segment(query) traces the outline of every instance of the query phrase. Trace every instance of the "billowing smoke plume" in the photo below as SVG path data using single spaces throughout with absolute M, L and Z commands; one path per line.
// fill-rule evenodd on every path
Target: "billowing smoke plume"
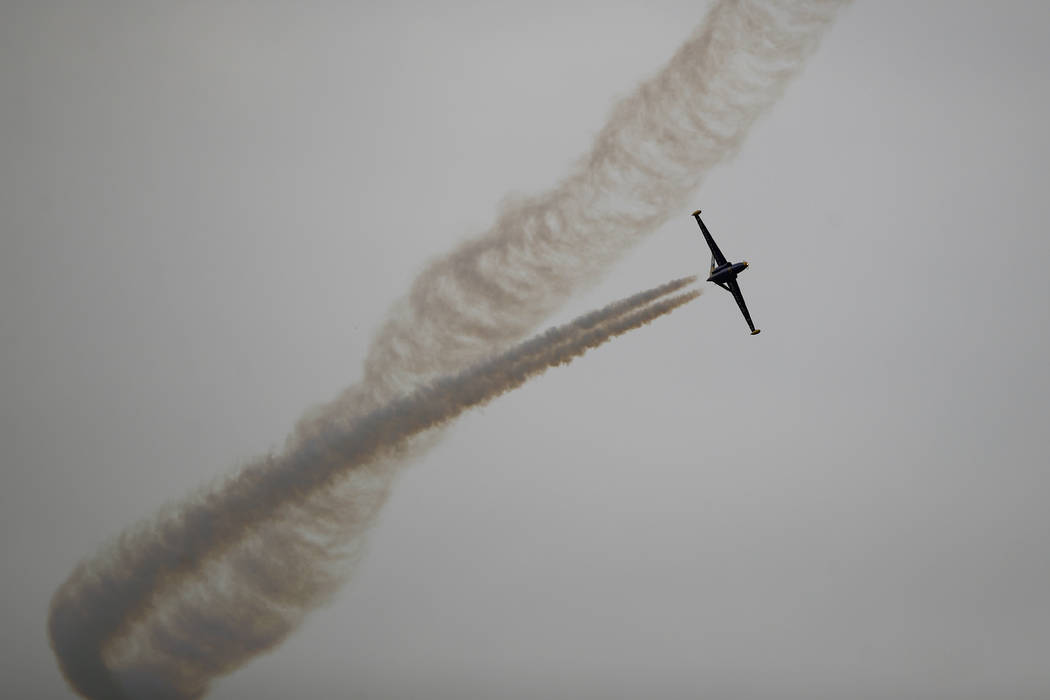
M 567 358 L 623 326 L 644 322 L 640 316 L 692 298 L 690 293 L 632 311 L 622 310 L 565 331 L 566 337 L 544 337 L 507 352 L 496 375 L 463 370 L 519 341 L 570 295 L 588 285 L 641 237 L 681 210 L 709 170 L 737 150 L 752 123 L 778 98 L 842 3 L 838 0 L 721 0 L 666 67 L 616 107 L 593 147 L 564 181 L 547 193 L 507 206 L 491 230 L 428 266 L 382 327 L 369 352 L 362 381 L 302 420 L 280 455 L 268 457 L 122 535 L 113 545 L 77 567 L 53 599 L 48 631 L 62 671 L 77 693 L 94 698 L 201 696 L 209 682 L 284 639 L 310 610 L 330 598 L 359 554 L 363 535 L 385 498 L 397 467 L 431 442 L 427 428 L 442 423 L 450 388 L 468 386 L 480 402 L 495 388 L 515 386 L 539 369 Z M 461 411 L 473 404 L 456 399 Z
M 697 208 L 689 201 L 710 169 L 736 152 L 754 122 L 778 99 L 840 7 L 842 0 L 724 0 L 715 3 L 704 21 L 661 71 L 616 105 L 591 150 L 557 187 L 536 196 L 508 204 L 489 231 L 427 267 L 377 335 L 365 364 L 364 384 L 379 403 L 397 395 L 423 378 L 443 374 L 524 337 L 568 297 L 588 285 L 643 237 L 669 219 Z
M 691 276 L 645 291 L 544 333 L 489 360 L 437 380 L 360 418 L 348 431 L 321 435 L 280 455 L 272 455 L 246 467 L 234 477 L 128 535 L 100 559 L 79 567 L 54 597 L 50 632 L 61 661 L 72 660 L 82 672 L 90 649 L 97 650 L 93 672 L 110 696 L 120 697 L 117 686 L 136 696 L 196 697 L 211 678 L 281 641 L 334 583 L 331 566 L 341 558 L 341 546 L 316 535 L 346 527 L 343 509 L 321 509 L 311 495 L 329 490 L 350 471 L 382 485 L 353 495 L 383 498 L 393 474 L 390 469 L 368 470 L 378 459 L 396 454 L 411 437 L 447 422 L 468 409 L 487 402 L 553 366 L 563 364 L 618 335 L 641 326 L 698 297 L 696 290 L 661 299 L 695 281 Z M 257 525 L 283 521 L 285 528 L 258 530 Z M 299 515 L 310 516 L 305 528 L 296 528 Z M 341 506 L 359 507 L 361 501 L 352 499 Z

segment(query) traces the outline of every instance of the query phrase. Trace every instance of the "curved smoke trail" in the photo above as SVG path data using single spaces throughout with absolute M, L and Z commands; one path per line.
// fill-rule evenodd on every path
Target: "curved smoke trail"
M 316 604 L 319 582 L 332 583 L 327 570 L 339 548 L 287 548 L 287 542 L 269 537 L 258 543 L 256 526 L 283 520 L 285 511 L 310 503 L 310 531 L 285 526 L 301 535 L 318 532 L 325 522 L 338 531 L 346 517 L 342 511 L 320 511 L 311 497 L 330 488 L 349 472 L 358 477 L 382 458 L 395 454 L 411 437 L 446 423 L 468 409 L 494 399 L 554 365 L 565 364 L 590 349 L 673 310 L 699 296 L 697 289 L 660 300 L 697 280 L 690 276 L 650 289 L 548 331 L 493 358 L 427 384 L 359 419 L 350 429 L 317 438 L 290 451 L 258 460 L 218 487 L 122 539 L 100 566 L 81 565 L 54 597 L 50 632 L 60 659 L 67 660 L 65 643 L 71 640 L 102 652 L 92 662 L 110 676 L 107 692 L 113 696 L 194 697 L 202 693 L 209 679 L 280 641 L 308 608 Z M 279 552 L 274 571 L 263 571 L 255 559 L 231 556 L 231 551 L 252 543 L 264 545 L 264 552 Z M 72 660 L 83 664 L 87 657 L 82 650 Z M 93 576 L 99 567 L 107 574 L 101 581 Z M 379 470 L 377 477 L 386 481 L 390 470 Z
M 339 458 L 330 441 L 351 431 L 365 418 L 437 377 L 454 373 L 520 340 L 569 296 L 589 284 L 641 237 L 681 208 L 712 167 L 735 153 L 753 122 L 775 102 L 834 17 L 841 0 L 722 0 L 662 70 L 615 107 L 592 150 L 555 189 L 506 207 L 490 231 L 425 268 L 406 298 L 397 304 L 371 346 L 362 381 L 300 421 L 283 453 L 305 455 L 318 471 Z M 310 610 L 330 598 L 360 550 L 363 535 L 384 500 L 397 467 L 428 442 L 408 439 L 317 489 L 303 489 L 303 473 L 281 469 L 273 456 L 125 534 L 102 553 L 78 566 L 54 596 L 48 630 L 61 668 L 71 686 L 86 697 L 191 697 L 203 694 L 209 682 L 284 639 Z M 273 501 L 244 497 L 237 481 L 251 472 L 285 495 Z M 228 543 L 216 533 L 240 532 Z M 212 556 L 220 539 L 222 556 Z

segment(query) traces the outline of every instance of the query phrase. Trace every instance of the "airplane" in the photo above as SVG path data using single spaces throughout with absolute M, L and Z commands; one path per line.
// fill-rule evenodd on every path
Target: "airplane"
M 697 209 L 692 215 L 696 220 L 712 254 L 710 270 L 710 274 L 707 280 L 732 293 L 751 331 L 751 335 L 757 335 L 761 330 L 755 328 L 742 295 L 737 278 L 738 274 L 747 269 L 749 265 L 746 261 L 735 263 L 728 262 L 714 241 L 710 233 L 700 217 L 701 210 Z

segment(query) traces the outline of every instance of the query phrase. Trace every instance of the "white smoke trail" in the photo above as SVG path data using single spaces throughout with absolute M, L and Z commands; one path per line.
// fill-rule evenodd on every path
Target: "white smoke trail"
M 721 0 L 664 69 L 617 106 L 590 151 L 564 181 L 548 192 L 506 208 L 491 230 L 424 269 L 405 299 L 396 306 L 368 352 L 363 381 L 301 421 L 284 451 L 311 457 L 306 473 L 323 473 L 333 456 L 330 440 L 349 431 L 365 417 L 434 378 L 456 372 L 519 340 L 574 292 L 592 283 L 600 272 L 677 210 L 688 209 L 685 202 L 713 166 L 735 153 L 752 123 L 775 102 L 843 3 L 838 0 Z M 290 632 L 306 610 L 323 602 L 335 589 L 384 499 L 394 471 L 406 455 L 427 445 L 416 438 L 319 489 L 303 487 L 304 474 L 283 471 L 270 462 L 253 467 L 286 492 L 279 502 L 232 495 L 237 489 L 209 489 L 157 521 L 188 517 L 195 524 L 184 540 L 167 540 L 163 529 L 141 528 L 124 535 L 113 548 L 79 566 L 55 595 L 48 628 L 62 671 L 76 691 L 88 697 L 127 697 L 109 669 L 120 668 L 122 681 L 135 695 L 187 697 L 204 692 L 207 682 L 264 649 Z M 247 516 L 254 525 L 219 557 L 207 561 L 187 592 L 176 598 L 156 595 L 201 566 L 194 553 L 213 550 L 209 542 Z M 222 650 L 175 631 L 215 626 L 207 640 L 225 639 Z M 118 564 L 131 551 L 150 558 L 131 574 Z M 229 603 L 231 614 L 218 622 L 208 615 L 212 605 Z M 287 562 L 321 562 L 304 574 Z M 251 596 L 239 584 L 257 580 Z
M 376 459 L 393 453 L 408 439 L 516 387 L 551 366 L 567 363 L 582 353 L 695 299 L 698 290 L 654 302 L 696 280 L 690 276 L 644 292 L 549 331 L 488 361 L 436 381 L 363 417 L 345 433 L 326 435 L 289 453 L 264 458 L 214 489 L 127 535 L 103 557 L 78 568 L 53 599 L 51 636 L 59 656 L 69 643 L 99 650 L 98 663 L 111 670 L 108 697 L 119 697 L 118 684 L 134 697 L 195 697 L 204 692 L 210 679 L 281 641 L 336 582 L 331 567 L 341 558 L 339 545 L 318 536 L 326 523 L 337 533 L 360 501 L 343 502 L 341 509 L 318 510 L 312 494 L 327 491 L 347 473 L 382 482 L 381 501 L 393 473 L 374 468 Z M 256 528 L 261 523 L 284 522 L 279 530 Z M 303 507 L 308 507 L 309 521 L 297 521 Z
M 689 199 L 712 168 L 735 153 L 753 124 L 781 95 L 836 14 L 842 0 L 725 0 L 715 3 L 707 17 L 662 70 L 616 106 L 591 150 L 558 186 L 540 195 L 508 205 L 490 230 L 428 266 L 416 280 L 409 294 L 395 309 L 373 343 L 365 365 L 365 384 L 380 402 L 402 393 L 422 378 L 441 375 L 520 339 L 576 292 L 590 284 L 634 244 L 678 213 L 693 210 Z

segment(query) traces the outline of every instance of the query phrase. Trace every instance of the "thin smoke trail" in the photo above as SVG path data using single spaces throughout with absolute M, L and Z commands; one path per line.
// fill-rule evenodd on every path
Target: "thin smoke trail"
M 281 557 L 281 571 L 292 570 L 298 578 L 289 582 L 257 570 L 227 569 L 227 591 L 202 595 L 208 588 L 213 559 L 255 537 L 254 525 L 308 499 L 313 491 L 325 489 L 346 472 L 359 469 L 392 452 L 412 436 L 445 423 L 466 410 L 505 393 L 553 365 L 564 364 L 586 351 L 672 310 L 700 295 L 698 290 L 657 301 L 697 280 L 687 276 L 635 295 L 548 331 L 490 360 L 434 382 L 362 418 L 349 432 L 326 436 L 289 454 L 267 458 L 249 467 L 219 489 L 183 506 L 172 516 L 125 536 L 101 567 L 108 574 L 100 586 L 81 568 L 65 587 L 81 605 L 70 606 L 60 590 L 52 610 L 52 639 L 65 639 L 64 628 L 70 625 L 82 631 L 78 643 L 93 642 L 99 649 L 115 642 L 117 659 L 131 649 L 150 648 L 145 664 L 141 658 L 119 674 L 135 696 L 195 697 L 217 671 L 229 670 L 283 639 L 294 627 L 287 615 L 298 617 L 317 604 L 318 587 L 293 585 L 308 579 L 324 580 L 330 554 L 320 542 L 296 560 Z M 190 594 L 164 598 L 184 580 L 195 578 Z M 341 519 L 341 512 L 321 513 L 313 510 L 310 524 L 315 528 L 326 518 Z M 143 616 L 152 615 L 155 622 L 137 631 L 128 629 Z M 84 638 L 84 615 L 94 622 L 95 640 Z M 104 678 L 110 697 L 121 697 L 118 682 Z M 204 657 L 187 646 L 188 640 L 209 651 Z M 276 624 L 260 625 L 269 616 Z M 95 666 L 106 666 L 105 659 L 99 658 Z M 92 605 L 84 608 L 85 592 Z
M 505 206 L 492 229 L 428 266 L 393 310 L 369 349 L 363 380 L 329 404 L 315 409 L 300 422 L 285 449 L 327 460 L 323 439 L 344 433 L 368 415 L 441 376 L 452 374 L 518 342 L 570 296 L 591 284 L 645 234 L 688 206 L 688 199 L 711 169 L 737 151 L 753 122 L 779 98 L 843 3 L 838 0 L 720 0 L 667 66 L 616 106 L 591 150 L 555 189 Z M 423 434 L 344 477 L 273 508 L 244 499 L 228 514 L 217 508 L 223 488 L 206 491 L 162 517 L 162 521 L 200 509 L 199 537 L 229 526 L 229 520 L 255 514 L 251 530 L 196 578 L 185 597 L 152 596 L 179 576 L 162 566 L 134 571 L 130 578 L 118 565 L 123 555 L 151 543 L 157 534 L 144 527 L 123 535 L 112 548 L 77 567 L 54 597 L 48 631 L 63 674 L 76 691 L 88 697 L 123 697 L 110 669 L 116 668 L 135 695 L 187 697 L 202 693 L 210 680 L 267 648 L 253 632 L 263 626 L 266 639 L 283 640 L 307 611 L 330 597 L 361 550 L 364 535 L 383 502 L 397 468 L 431 443 Z M 219 654 L 176 630 L 194 628 L 217 624 L 210 639 L 224 638 Z M 150 557 L 181 562 L 183 543 L 163 540 Z M 192 600 L 229 604 L 231 612 L 219 623 Z M 127 634 L 127 597 L 131 598 L 136 634 Z M 283 474 L 285 489 L 303 491 L 293 475 Z M 323 562 L 302 575 L 291 562 Z M 258 581 L 248 594 L 236 583 Z M 262 474 L 273 467 L 265 462 L 255 466 Z

